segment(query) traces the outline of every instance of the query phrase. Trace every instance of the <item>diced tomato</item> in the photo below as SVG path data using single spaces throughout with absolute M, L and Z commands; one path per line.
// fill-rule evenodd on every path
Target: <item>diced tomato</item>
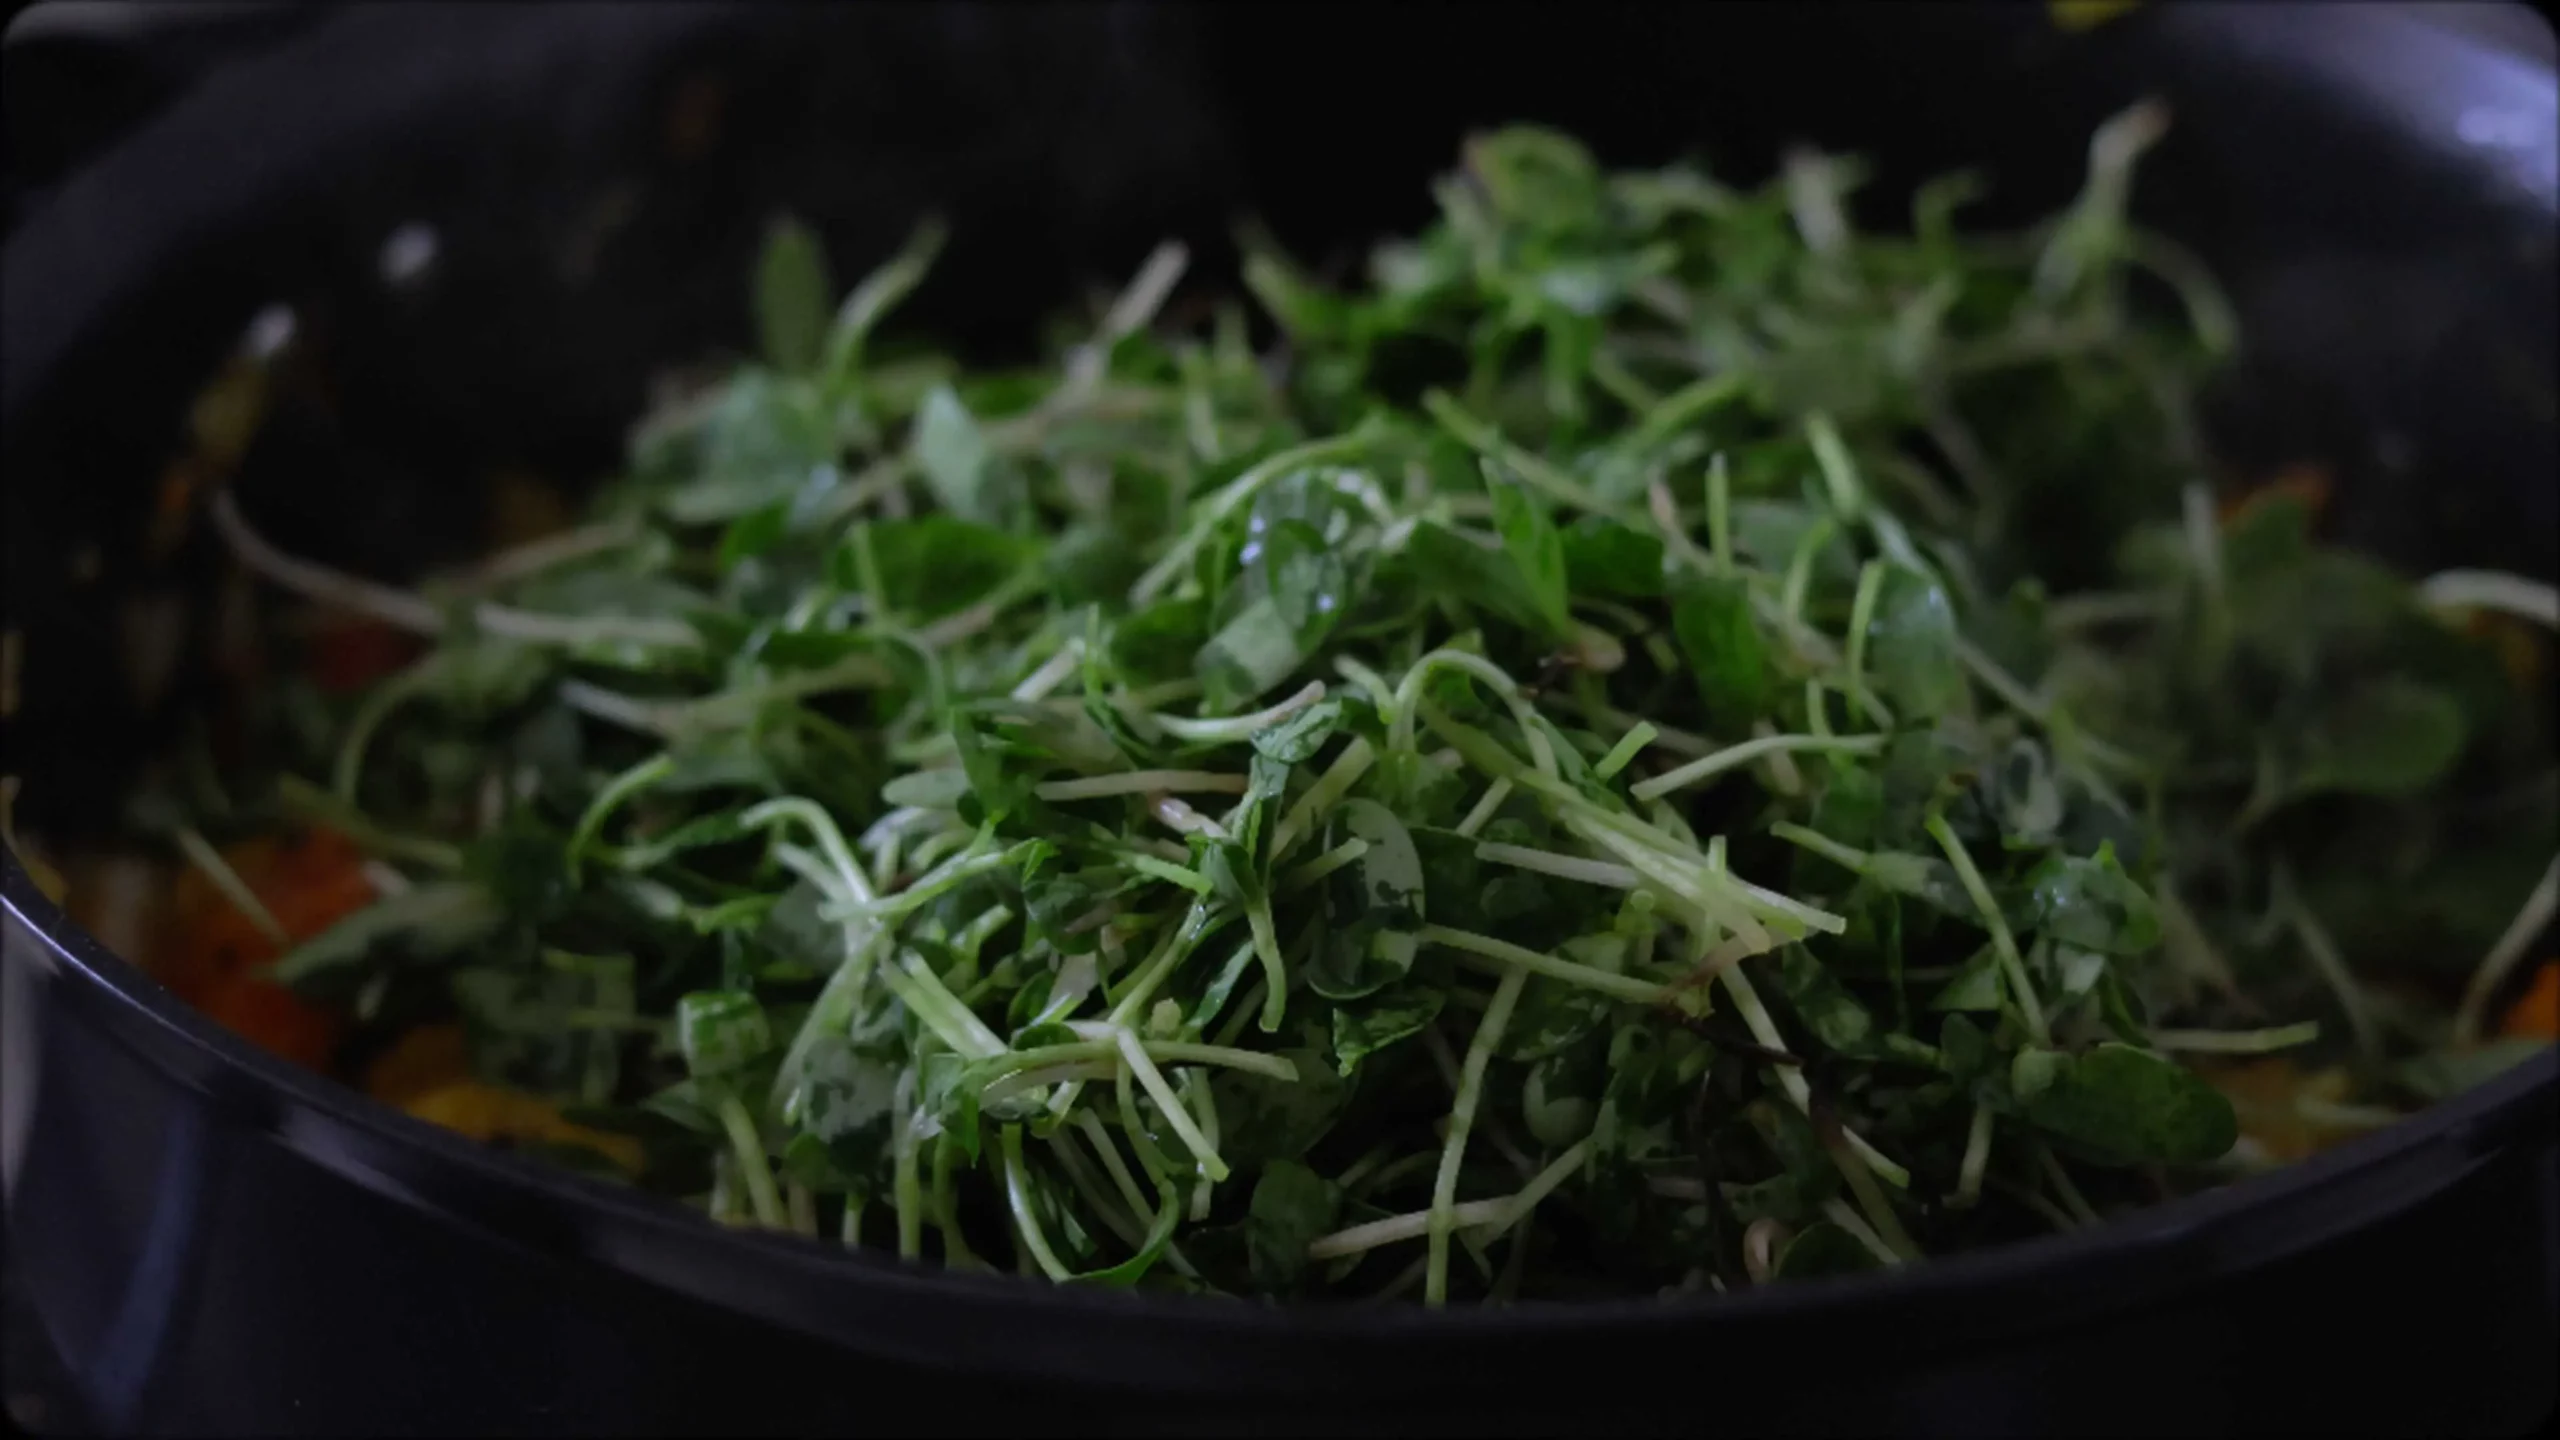
M 2560 960 L 2546 960 L 2540 967 L 2528 988 L 2506 1012 L 2500 1026 L 2500 1034 L 2505 1037 L 2560 1039 Z
M 158 490 L 146 537 L 147 552 L 155 563 L 165 560 L 184 538 L 193 517 L 194 500 L 202 486 L 203 477 L 200 466 L 189 457 L 179 457 L 165 470 Z
M 326 1072 L 340 1034 L 339 1017 L 301 998 L 289 989 L 254 973 L 242 972 L 230 976 L 214 988 L 200 1006 L 209 1017 L 268 1052 L 315 1071 Z
M 2298 462 L 2282 468 L 2271 479 L 2223 497 L 2218 506 L 2219 517 L 2227 527 L 2244 516 L 2254 507 L 2280 496 L 2298 500 L 2315 520 L 2323 512 L 2331 496 L 2332 481 L 2325 467 L 2309 462 Z
M 367 688 L 408 665 L 421 651 L 416 637 L 377 620 L 358 617 L 332 617 L 317 632 L 312 639 L 311 672 L 315 683 L 330 694 L 351 694 Z
M 364 854 L 354 841 L 337 831 L 314 827 L 281 845 L 275 893 L 260 895 L 293 941 L 308 939 L 374 901 L 375 890 L 364 869 Z
M 160 978 L 179 996 L 263 1048 L 317 1068 L 325 1066 L 339 1026 L 335 1017 L 267 978 L 260 968 L 280 952 L 272 937 L 195 867 L 187 868 L 175 886 L 162 943 L 155 948 Z M 227 847 L 223 858 L 294 943 L 308 939 L 373 901 L 375 890 L 363 870 L 363 854 L 345 835 L 315 827 L 290 836 L 256 838 Z

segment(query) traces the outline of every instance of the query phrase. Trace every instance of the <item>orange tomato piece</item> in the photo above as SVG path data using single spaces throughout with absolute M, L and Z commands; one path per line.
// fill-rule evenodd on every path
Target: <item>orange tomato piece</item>
M 273 938 L 195 867 L 187 868 L 176 883 L 157 954 L 159 977 L 179 996 L 263 1048 L 317 1068 L 324 1067 L 337 1035 L 337 1018 L 265 977 L 260 968 L 280 952 Z M 308 939 L 373 901 L 375 890 L 363 871 L 363 854 L 344 834 L 314 827 L 289 836 L 256 838 L 227 847 L 223 858 L 294 943 Z
M 380 621 L 357 617 L 333 617 L 322 624 L 311 640 L 311 678 L 325 692 L 344 695 L 361 691 L 408 665 L 421 650 L 417 638 Z
M 364 869 L 364 854 L 353 840 L 333 830 L 313 827 L 281 847 L 274 892 L 260 894 L 289 937 L 296 942 L 313 937 L 375 900 L 375 890 Z
M 339 1017 L 301 998 L 289 989 L 251 972 L 233 974 L 216 986 L 202 1003 L 203 1012 L 226 1028 L 268 1052 L 315 1071 L 326 1072 L 340 1033 Z
M 2504 1037 L 2560 1039 L 2560 960 L 2545 960 L 2527 989 L 2506 1012 L 2498 1032 Z
M 373 886 L 363 871 L 363 854 L 348 837 L 320 827 L 283 837 L 262 837 L 236 843 L 222 852 L 225 861 L 294 943 L 311 937 L 374 900 Z M 185 993 L 190 986 L 206 991 L 225 977 L 273 958 L 279 950 L 265 930 L 237 907 L 200 869 L 190 866 L 180 874 L 166 918 L 171 931 L 160 948 L 164 982 Z
M 2223 498 L 2218 506 L 2219 518 L 2227 526 L 2245 516 L 2252 508 L 2274 497 L 2290 497 L 2300 502 L 2314 519 L 2322 514 L 2331 496 L 2333 483 L 2326 468 L 2314 463 L 2296 462 L 2281 469 L 2269 480 Z

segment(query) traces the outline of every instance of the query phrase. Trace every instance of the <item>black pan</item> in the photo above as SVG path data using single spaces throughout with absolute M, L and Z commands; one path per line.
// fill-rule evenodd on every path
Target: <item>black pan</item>
M 1187 234 L 1214 269 L 1228 217 L 1253 208 L 1301 255 L 1324 256 L 1422 218 L 1425 184 L 1469 127 L 1525 117 L 1574 129 L 1619 163 L 1701 148 L 1723 173 L 1752 180 L 1796 137 L 1875 155 L 1880 220 L 1929 172 L 1978 163 L 1997 187 L 1991 220 L 2037 214 L 2068 196 L 2094 122 L 2142 92 L 2165 95 L 2179 124 L 2143 182 L 2142 209 L 2205 253 L 2236 291 L 2248 353 L 2215 409 L 2217 448 L 2243 465 L 2316 457 L 2338 470 L 2347 533 L 2394 560 L 2554 572 L 2554 79 L 2549 63 L 2456 23 L 2379 6 L 2164 7 L 2071 35 L 2035 7 L 1045 7 L 924 7 L 359 7 L 202 83 L 35 207 L 7 244 L 0 339 L 7 623 L 26 633 L 25 691 L 0 767 L 29 777 L 19 823 L 67 842 L 105 834 L 132 761 L 186 712 L 195 670 L 143 705 L 114 661 L 121 612 L 154 596 L 203 624 L 208 551 L 149 561 L 140 521 L 189 399 L 265 306 L 294 314 L 293 380 L 243 468 L 243 508 L 280 542 L 342 565 L 402 575 L 466 544 L 465 482 L 501 464 L 584 478 L 608 472 L 653 370 L 744 342 L 746 264 L 765 219 L 785 207 L 820 227 L 843 274 L 875 263 L 928 207 L 952 218 L 955 241 L 913 318 L 995 356 L 1080 282 L 1123 274 L 1161 233 Z M 2106 1228 L 1895 1273 L 1711 1299 L 1435 1313 L 1174 1301 L 917 1271 L 877 1257 L 713 1228 L 678 1208 L 478 1148 L 243 1048 L 65 920 L 10 857 L 0 875 L 0 1129 L 12 1378 L 49 1366 L 45 1426 L 107 1433 L 1148 1432 L 2521 1433 L 2551 1409 L 2560 1314 L 2560 1066 L 2548 1055 L 2418 1119 L 2293 1168 Z M 385 239 L 412 223 L 436 233 L 433 263 L 386 283 Z

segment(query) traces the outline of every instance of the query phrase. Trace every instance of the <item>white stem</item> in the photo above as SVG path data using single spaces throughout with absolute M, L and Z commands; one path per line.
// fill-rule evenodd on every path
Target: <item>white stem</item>
M 1225 840 L 1228 832 L 1220 824 L 1201 814 L 1183 801 L 1170 795 L 1158 793 L 1148 796 L 1149 814 L 1178 833 L 1202 835 L 1214 840 Z
M 1631 787 L 1629 793 L 1639 801 L 1648 801 L 1766 756 L 1802 751 L 1864 755 L 1878 753 L 1884 746 L 1884 736 L 1825 737 L 1812 735 L 1772 735 L 1736 744 Z
M 1641 877 L 1633 869 L 1614 863 L 1497 843 L 1482 843 L 1476 850 L 1478 858 L 1493 863 L 1508 865 L 1555 877 L 1624 890 L 1633 890 L 1641 884 Z
M 1472 838 L 1492 817 L 1513 792 L 1514 788 L 1508 779 L 1496 779 L 1456 828 L 1456 833 L 1464 837 Z
M 2246 1031 L 2154 1030 L 2148 1035 L 2153 1049 L 2164 1052 L 2253 1055 L 2271 1053 L 2311 1043 L 2318 1039 L 2319 1025 L 2315 1020 L 2290 1025 Z
M 1017 702 L 1030 703 L 1043 699 L 1077 670 L 1084 658 L 1084 645 L 1082 639 L 1069 639 L 1056 654 L 1026 677 L 1010 693 L 1010 698 Z
M 1758 1044 L 1770 1050 L 1785 1051 L 1785 1042 L 1753 986 L 1738 965 L 1722 972 L 1719 977 Z M 1869 1142 L 1843 1125 L 1841 1130 L 1846 1141 L 1879 1177 L 1898 1189 L 1907 1189 L 1911 1180 L 1908 1170 L 1881 1154 Z M 1811 1091 L 1798 1066 L 1772 1065 L 1772 1069 L 1782 1089 L 1801 1112 L 1811 1114 Z
M 2289 871 L 2279 862 L 2272 875 L 2276 911 L 2288 920 L 2307 956 L 2333 993 L 2347 1019 L 2359 1052 L 2370 1059 L 2380 1057 L 2383 1039 L 2361 988 L 2324 926 L 2301 901 L 2292 884 Z
M 1288 698 L 1262 711 L 1230 718 L 1188 718 L 1158 714 L 1151 717 L 1158 727 L 1175 738 L 1195 743 L 1206 743 L 1247 739 L 1258 732 L 1272 727 L 1322 700 L 1328 691 L 1323 681 L 1314 681 Z
M 1283 857 L 1308 834 L 1313 823 L 1338 802 L 1375 762 L 1375 753 L 1365 739 L 1354 738 L 1332 764 L 1286 813 L 1273 837 L 1271 855 L 1274 862 Z
M 2453 1034 L 2458 1045 L 2470 1045 L 2478 1039 L 2488 1004 L 2518 963 L 2560 910 L 2560 857 L 2555 857 L 2523 906 L 2475 970 L 2457 1011 Z
M 634 524 L 618 521 L 574 529 L 524 543 L 491 557 L 462 581 L 471 589 L 492 589 L 552 568 L 636 541 L 642 532 Z
M 1420 942 L 1452 949 L 1504 966 L 1558 979 L 1632 1004 L 1658 1003 L 1669 992 L 1661 985 L 1541 954 L 1495 938 L 1428 924 L 1416 933 Z
M 249 919 L 270 941 L 281 947 L 290 944 L 290 936 L 273 914 L 239 875 L 206 839 L 192 828 L 182 826 L 173 831 L 172 838 L 181 851 L 245 918 Z
M 281 586 L 319 602 L 374 618 L 396 627 L 428 635 L 439 634 L 443 627 L 442 615 L 415 593 L 366 581 L 283 553 L 248 526 L 228 489 L 213 495 L 208 510 L 218 532 L 243 564 Z
M 699 645 L 700 639 L 693 627 L 682 622 L 635 617 L 554 615 L 482 603 L 473 610 L 476 625 L 487 634 L 534 644 L 582 645 L 624 643 L 671 648 Z
M 1456 1204 L 1448 1211 L 1456 1228 L 1468 1229 L 1488 1240 L 1497 1238 L 1524 1213 L 1549 1195 L 1585 1163 L 1592 1142 L 1585 1138 L 1569 1148 L 1512 1196 Z M 1309 1245 L 1309 1257 L 1314 1260 L 1335 1259 L 1398 1241 L 1421 1238 L 1429 1232 L 1433 1211 L 1423 1210 L 1373 1221 L 1320 1237 Z
M 2422 597 L 2433 607 L 2452 609 L 2484 609 L 2497 611 L 2533 621 L 2547 628 L 2560 629 L 2560 588 L 2509 573 L 2454 569 L 2431 577 L 2420 586 Z
M 1457 1178 L 1474 1124 L 1486 1071 L 1529 973 L 1516 967 L 1505 973 L 1473 1038 L 1463 1066 L 1436 1177 L 1430 1223 L 1425 1304 L 1437 1306 L 1445 1301 L 1447 1249 Z
M 1190 1111 L 1147 1054 L 1134 1031 L 1118 1027 L 1115 1039 L 1133 1077 L 1154 1101 L 1170 1127 L 1194 1157 L 1203 1174 L 1212 1182 L 1226 1179 L 1229 1169 L 1200 1131 Z
M 1845 1203 L 1835 1198 L 1825 1202 L 1822 1208 L 1825 1216 L 1856 1239 L 1887 1267 L 1897 1267 L 1905 1263 L 1904 1257 L 1895 1252 L 1857 1212 Z
M 1147 770 L 1048 782 L 1035 787 L 1037 797 L 1054 802 L 1079 800 L 1153 792 L 1172 794 L 1206 793 L 1243 795 L 1250 787 L 1246 776 L 1197 771 Z
M 1970 1124 L 1966 1146 L 1961 1159 L 1958 1188 L 1948 1201 L 1950 1206 L 1959 1209 L 1969 1209 L 1977 1202 L 1990 1153 L 1994 1117 L 1988 1108 L 1977 1105 Z

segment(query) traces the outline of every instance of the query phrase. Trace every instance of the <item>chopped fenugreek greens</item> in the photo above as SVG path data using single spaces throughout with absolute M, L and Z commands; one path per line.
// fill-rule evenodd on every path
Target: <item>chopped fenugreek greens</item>
M 284 952 L 271 973 L 386 1043 L 423 1024 L 464 1041 L 431 1090 L 534 1097 L 518 1142 L 703 1206 L 718 1220 L 1060 1282 L 1273 1297 L 1417 1297 L 1429 1304 L 1715 1289 L 1889 1265 L 2091 1221 L 2276 1160 L 2482 1079 L 2549 1038 L 2480 1036 L 2547 948 L 2556 832 L 2549 695 L 2471 615 L 2554 621 L 2549 585 L 2460 571 L 2420 586 L 2317 539 L 2316 494 L 2227 503 L 2187 405 L 2234 339 L 2223 301 L 2123 210 L 2159 112 L 2144 106 L 2101 129 L 2080 198 L 2028 233 L 1959 234 L 1960 182 L 1924 188 L 1907 235 L 1852 224 L 1853 162 L 1801 154 L 1764 190 L 1733 190 L 1691 167 L 1611 174 L 1566 136 L 1522 127 L 1472 139 L 1421 236 L 1379 246 L 1361 284 L 1325 286 L 1265 245 L 1207 324 L 1159 325 L 1187 257 L 1165 246 L 1050 369 L 985 372 L 875 336 L 936 256 L 935 228 L 839 298 L 813 235 L 780 226 L 750 287 L 765 356 L 649 422 L 581 527 L 419 593 L 331 574 L 266 545 L 223 498 L 213 511 L 241 562 L 296 596 L 430 638 L 408 668 L 271 735 L 260 801 L 169 829 L 218 870 L 217 841 L 292 817 L 350 837 L 375 860 L 377 902 Z

